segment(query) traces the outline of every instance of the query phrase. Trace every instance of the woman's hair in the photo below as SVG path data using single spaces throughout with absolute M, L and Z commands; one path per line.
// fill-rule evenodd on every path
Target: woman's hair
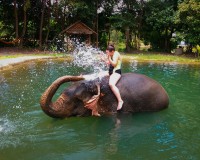
M 107 48 L 108 51 L 110 52 L 115 51 L 115 49 L 114 45 L 109 45 Z

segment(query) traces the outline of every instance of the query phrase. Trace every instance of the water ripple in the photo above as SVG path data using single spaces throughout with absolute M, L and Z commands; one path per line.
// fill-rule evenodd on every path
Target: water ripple
M 6 159 L 15 159 L 17 154 L 22 159 L 29 159 L 38 155 L 39 159 L 99 159 L 150 159 L 158 159 L 159 156 L 165 159 L 200 159 L 199 151 L 200 129 L 199 125 L 200 121 L 199 94 L 200 96 L 200 71 L 199 67 L 189 66 L 174 64 L 139 63 L 135 61 L 131 61 L 123 64 L 123 72 L 136 72 L 146 74 L 161 83 L 168 92 L 170 99 L 170 104 L 169 108 L 160 112 L 152 113 L 143 113 L 113 116 L 91 117 L 75 117 L 62 120 L 56 120 L 51 118 L 44 114 L 39 105 L 40 96 L 49 85 L 57 78 L 64 75 L 78 75 L 81 73 L 92 73 L 94 68 L 80 67 L 73 63 L 62 60 L 49 60 L 28 63 L 15 68 L 10 71 L 1 71 L 0 82 L 0 146 L 1 158 Z M 59 88 L 56 94 L 57 96 L 71 83 L 67 83 Z

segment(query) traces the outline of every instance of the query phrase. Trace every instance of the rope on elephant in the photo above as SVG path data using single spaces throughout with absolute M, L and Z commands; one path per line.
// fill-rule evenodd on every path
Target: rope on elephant
M 97 88 L 98 92 L 97 95 L 92 96 L 91 99 L 86 102 L 85 101 L 85 106 L 83 106 L 89 109 L 92 110 L 92 115 L 99 116 L 101 115 L 99 114 L 97 109 L 97 105 L 100 95 L 100 86 L 101 85 L 97 84 Z

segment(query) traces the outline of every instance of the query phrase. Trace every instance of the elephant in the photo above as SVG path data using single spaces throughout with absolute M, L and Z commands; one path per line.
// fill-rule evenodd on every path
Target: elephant
M 164 109 L 168 107 L 169 103 L 169 97 L 165 89 L 158 82 L 151 78 L 145 75 L 137 73 L 123 73 L 121 77 L 116 86 L 117 86 L 120 92 L 122 98 L 124 102 L 123 106 L 121 110 L 117 111 L 117 100 L 115 96 L 111 90 L 109 84 L 109 76 L 103 76 L 102 78 L 96 77 L 98 78 L 87 80 L 83 75 L 77 76 L 72 76 L 68 75 L 60 77 L 51 84 L 42 95 L 40 101 L 40 105 L 43 111 L 49 116 L 55 118 L 63 118 L 75 116 L 88 116 L 95 115 L 96 112 L 100 113 L 100 115 L 105 115 L 123 113 L 131 113 L 142 112 L 159 111 Z M 54 103 L 52 99 L 58 88 L 65 82 L 72 82 L 72 84 L 64 90 Z

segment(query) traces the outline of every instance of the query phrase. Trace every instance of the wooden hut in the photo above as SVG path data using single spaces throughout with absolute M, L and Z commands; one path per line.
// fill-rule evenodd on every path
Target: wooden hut
M 97 33 L 85 24 L 80 21 L 77 21 L 77 22 L 71 25 L 61 32 L 61 34 L 62 34 L 66 33 L 68 37 L 69 36 L 74 36 L 72 35 L 81 36 L 86 36 L 86 41 L 90 46 L 91 42 L 91 36 L 94 35 L 95 35 L 96 39 L 96 45 L 98 48 L 98 38 Z

